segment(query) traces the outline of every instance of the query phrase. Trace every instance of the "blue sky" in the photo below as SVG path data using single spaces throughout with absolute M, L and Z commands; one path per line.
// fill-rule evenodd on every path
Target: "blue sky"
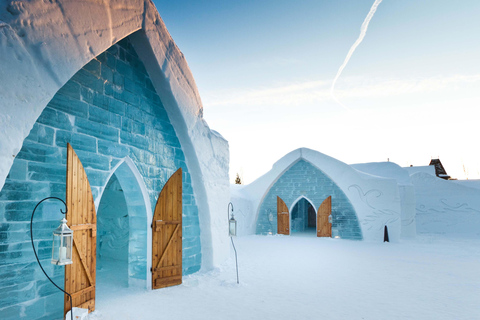
M 431 158 L 440 157 L 448 173 L 457 178 L 480 178 L 480 154 L 477 141 L 480 98 L 480 1 L 406 0 L 383 0 L 378 7 L 363 41 L 355 51 L 335 86 L 335 96 L 349 109 L 346 110 L 332 99 L 329 92 L 333 80 L 348 51 L 359 35 L 361 26 L 374 1 L 357 0 L 305 1 L 164 1 L 154 0 L 157 8 L 174 40 L 184 54 L 192 71 L 203 101 L 205 118 L 211 128 L 219 132 L 229 141 L 231 156 L 231 180 L 239 171 L 247 184 L 269 170 L 274 162 L 288 152 L 299 147 L 312 148 L 347 163 L 392 161 L 402 166 L 428 164 Z

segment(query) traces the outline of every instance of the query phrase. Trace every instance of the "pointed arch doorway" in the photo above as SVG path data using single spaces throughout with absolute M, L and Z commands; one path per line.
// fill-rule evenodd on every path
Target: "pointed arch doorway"
M 148 240 L 151 235 L 149 228 L 149 222 L 151 215 L 151 209 L 146 205 L 149 200 L 145 185 L 133 161 L 127 158 L 115 168 L 108 181 L 100 198 L 97 213 L 97 287 L 98 293 L 96 298 L 101 299 L 115 293 L 117 289 L 129 287 L 139 287 L 144 288 L 148 287 L 149 270 L 148 253 L 151 248 Z
M 317 213 L 313 205 L 310 200 L 302 196 L 295 202 L 292 208 L 291 213 L 291 229 L 292 233 L 311 234 L 315 234 L 316 227 L 317 221 Z
M 312 202 L 304 196 L 300 196 L 294 203 L 291 210 L 289 210 L 283 199 L 277 196 L 277 233 L 288 235 L 298 233 L 308 234 L 309 233 L 318 237 L 332 237 L 332 197 L 328 196 L 316 211 Z
M 115 289 L 128 287 L 129 233 L 129 213 L 124 192 L 116 175 L 113 174 L 107 184 L 103 193 L 99 206 L 97 214 L 97 273 L 98 277 L 97 284 L 98 293 L 99 298 L 110 292 L 115 292 Z

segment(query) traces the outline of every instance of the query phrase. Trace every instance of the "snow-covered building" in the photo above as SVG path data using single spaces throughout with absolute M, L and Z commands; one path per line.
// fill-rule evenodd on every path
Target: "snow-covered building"
M 90 234 L 89 247 L 85 252 L 76 244 L 79 256 L 86 270 L 76 282 L 89 282 L 91 287 L 78 290 L 74 299 L 85 296 L 87 300 L 95 298 L 95 261 L 116 259 L 114 268 L 124 270 L 118 275 L 126 285 L 139 284 L 148 288 L 156 285 L 150 270 L 180 275 L 189 274 L 222 262 L 228 251 L 224 214 L 229 198 L 228 168 L 229 154 L 227 141 L 210 129 L 204 120 L 201 102 L 195 82 L 184 57 L 173 41 L 152 2 L 138 0 L 88 1 L 0 1 L 0 271 L 0 319 L 60 319 L 63 313 L 64 295 L 49 283 L 39 269 L 31 248 L 29 227 L 33 208 L 41 199 L 52 196 L 65 199 L 67 173 L 67 144 L 71 145 L 76 154 L 89 182 L 78 189 L 91 190 L 93 221 L 76 226 L 77 234 Z M 179 232 L 182 251 L 178 267 L 152 266 L 152 233 L 166 221 L 153 221 L 160 201 L 159 194 L 177 171 L 181 194 L 175 201 L 181 201 L 181 227 Z M 35 241 L 39 257 L 47 271 L 57 283 L 64 284 L 64 267 L 50 265 L 52 232 L 61 218 L 62 204 L 46 201 L 37 211 L 33 225 Z M 93 307 L 88 300 L 84 306 Z
M 462 180 L 450 179 L 439 159 L 432 159 L 429 166 L 413 166 L 404 168 L 410 175 L 410 180 L 414 188 L 416 203 L 416 228 L 418 234 L 433 234 L 460 237 L 480 237 L 480 180 Z
M 423 172 L 418 172 L 411 175 L 411 179 L 415 189 L 417 232 L 420 234 L 434 234 L 468 238 L 480 236 L 480 191 L 479 182 L 475 180 L 446 180 L 437 176 Z
M 236 208 L 235 212 L 239 222 L 239 234 L 277 234 L 283 225 L 282 219 L 286 219 L 287 234 L 309 231 L 319 236 L 324 225 L 329 231 L 328 236 L 349 239 L 383 241 L 384 227 L 388 227 L 390 240 L 397 241 L 404 235 L 413 236 L 415 231 L 414 226 L 415 207 L 411 184 L 407 173 L 394 164 L 365 165 L 351 166 L 314 150 L 300 148 L 289 153 L 276 162 L 270 171 L 247 186 L 232 186 L 232 201 Z M 326 215 L 327 219 L 321 218 L 322 214 Z
M 376 162 L 374 163 L 370 163 L 352 164 L 351 166 L 355 169 L 368 174 L 380 177 L 388 178 L 396 180 L 400 197 L 401 215 L 401 238 L 413 238 L 416 234 L 416 209 L 415 190 L 409 174 L 405 169 L 392 162 Z

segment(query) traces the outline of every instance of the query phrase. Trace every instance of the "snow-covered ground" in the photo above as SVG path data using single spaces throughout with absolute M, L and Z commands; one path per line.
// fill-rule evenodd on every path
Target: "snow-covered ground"
M 403 240 L 399 243 L 377 243 L 324 238 L 317 238 L 312 234 L 290 236 L 249 236 L 234 238 L 238 252 L 240 285 L 236 284 L 235 263 L 234 256 L 219 268 L 209 272 L 201 272 L 185 277 L 182 285 L 154 291 L 134 290 L 117 286 L 109 292 L 99 287 L 97 295 L 96 311 L 88 318 L 94 320 L 121 319 L 129 320 L 144 319 L 362 319 L 480 319 L 480 238 L 467 239 L 462 238 L 422 235 L 413 240 Z

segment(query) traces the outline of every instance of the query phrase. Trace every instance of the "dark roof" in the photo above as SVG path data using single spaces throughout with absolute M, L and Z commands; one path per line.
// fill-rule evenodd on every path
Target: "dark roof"
M 435 169 L 436 176 L 448 180 L 450 177 L 446 172 L 440 160 L 441 159 L 431 159 L 430 164 L 428 165 L 432 165 L 436 168 Z

